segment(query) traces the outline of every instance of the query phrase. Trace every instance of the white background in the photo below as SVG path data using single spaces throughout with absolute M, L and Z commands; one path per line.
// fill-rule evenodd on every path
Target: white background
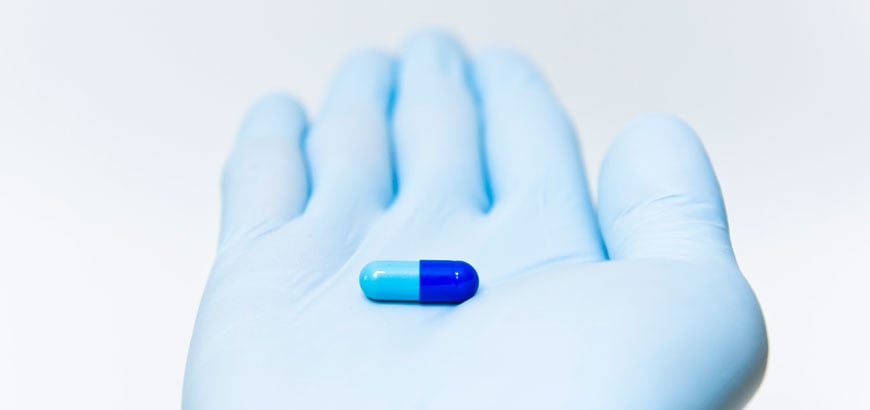
M 217 231 L 219 171 L 245 107 L 261 93 L 286 88 L 315 108 L 334 68 L 348 52 L 367 44 L 395 50 L 406 34 L 431 25 L 448 28 L 463 38 L 471 52 L 491 44 L 515 46 L 531 55 L 548 75 L 579 129 L 590 175 L 594 178 L 606 147 L 624 123 L 641 112 L 674 112 L 693 124 L 706 143 L 722 183 L 739 260 L 763 307 L 770 337 L 770 366 L 751 408 L 870 408 L 870 238 L 870 4 L 866 1 L 661 1 L 513 1 L 495 0 L 385 1 L 149 1 L 136 4 L 113 1 L 0 1 L 0 409 L 159 409 L 178 408 L 187 346 L 201 292 L 214 252 Z

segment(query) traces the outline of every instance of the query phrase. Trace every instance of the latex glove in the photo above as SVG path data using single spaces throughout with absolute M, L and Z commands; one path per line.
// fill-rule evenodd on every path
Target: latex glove
M 690 128 L 674 117 L 652 116 L 633 121 L 615 141 L 601 169 L 598 209 L 593 208 L 572 126 L 545 82 L 528 61 L 510 51 L 493 51 L 468 62 L 457 42 L 445 35 L 428 32 L 411 40 L 396 63 L 387 55 L 369 52 L 354 57 L 339 71 L 320 116 L 308 127 L 301 107 L 288 96 L 272 96 L 257 103 L 247 117 L 224 174 L 222 230 L 218 257 L 203 297 L 188 358 L 184 390 L 185 409 L 390 408 L 703 408 L 742 404 L 758 385 L 766 362 L 767 346 L 763 319 L 755 297 L 739 271 L 732 252 L 720 190 L 701 143 Z M 458 306 L 375 303 L 364 297 L 357 282 L 360 269 L 371 260 L 463 259 L 476 266 L 482 282 L 478 295 Z

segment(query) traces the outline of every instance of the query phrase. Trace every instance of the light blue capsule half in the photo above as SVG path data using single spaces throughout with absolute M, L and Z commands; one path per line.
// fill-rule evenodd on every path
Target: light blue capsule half
M 363 292 L 369 299 L 387 301 L 418 301 L 420 297 L 420 265 L 418 261 L 376 261 L 368 264 L 361 271 L 359 278 L 360 285 Z

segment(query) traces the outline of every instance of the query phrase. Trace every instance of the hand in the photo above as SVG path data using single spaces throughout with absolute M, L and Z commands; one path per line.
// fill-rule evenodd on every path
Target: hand
M 757 301 L 738 268 L 732 252 L 720 189 L 701 143 L 689 127 L 671 116 L 648 116 L 634 121 L 615 141 L 601 168 L 597 209 L 592 205 L 573 129 L 550 89 L 529 62 L 511 51 L 491 51 L 470 62 L 454 39 L 432 32 L 410 40 L 398 62 L 374 51 L 355 56 L 339 71 L 319 118 L 308 126 L 300 106 L 285 95 L 265 98 L 250 111 L 225 170 L 220 250 L 203 297 L 188 358 L 183 404 L 186 409 L 388 408 L 705 408 L 741 405 L 752 395 L 763 373 L 767 352 L 765 327 Z M 367 261 L 378 260 L 462 259 L 476 266 L 482 282 L 478 295 L 458 306 L 378 303 L 365 299 L 356 278 Z

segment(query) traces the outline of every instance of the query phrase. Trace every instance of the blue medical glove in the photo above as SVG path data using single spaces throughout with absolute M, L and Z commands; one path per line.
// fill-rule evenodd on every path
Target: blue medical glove
M 510 51 L 493 51 L 469 61 L 455 40 L 443 34 L 427 33 L 410 40 L 398 61 L 379 53 L 358 54 L 340 69 L 320 115 L 309 124 L 300 106 L 288 96 L 271 96 L 257 103 L 247 116 L 224 174 L 222 229 L 218 256 L 203 296 L 188 357 L 183 404 L 186 409 L 436 408 L 455 409 L 514 408 L 641 408 L 686 409 L 738 406 L 748 400 L 761 379 L 768 353 L 764 323 L 756 298 L 738 269 L 732 250 L 719 186 L 701 143 L 689 126 L 670 116 L 647 116 L 632 122 L 614 142 L 601 168 L 597 209 L 593 206 L 571 124 L 544 80 L 527 60 Z M 370 260 L 461 259 L 475 265 L 482 281 L 479 294 L 459 306 L 377 303 L 364 298 L 358 283 L 359 270 Z

